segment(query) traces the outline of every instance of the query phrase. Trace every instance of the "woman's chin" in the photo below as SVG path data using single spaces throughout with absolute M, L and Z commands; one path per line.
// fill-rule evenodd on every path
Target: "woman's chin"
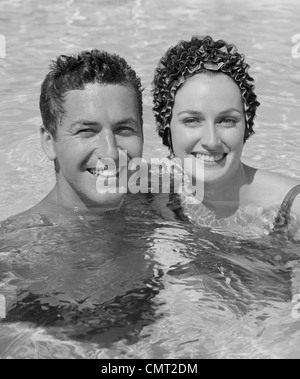
M 220 183 L 224 180 L 224 174 L 219 172 L 220 173 L 215 172 L 215 173 L 205 171 L 205 172 L 199 174 L 197 173 L 196 175 L 192 175 L 188 173 L 189 178 L 193 185 L 194 186 L 201 188 L 207 185 L 214 185 Z

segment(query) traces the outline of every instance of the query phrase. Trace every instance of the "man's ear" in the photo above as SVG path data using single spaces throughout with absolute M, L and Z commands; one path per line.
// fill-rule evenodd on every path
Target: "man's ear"
M 43 125 L 42 125 L 40 129 L 40 131 L 41 145 L 44 151 L 48 158 L 52 161 L 54 161 L 56 157 L 56 155 L 53 142 L 53 136 L 47 131 Z

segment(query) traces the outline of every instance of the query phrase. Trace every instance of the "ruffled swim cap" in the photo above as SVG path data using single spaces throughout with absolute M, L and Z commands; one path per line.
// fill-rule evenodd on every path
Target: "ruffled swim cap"
M 260 104 L 257 100 L 254 90 L 253 78 L 248 74 L 249 66 L 244 60 L 244 56 L 238 52 L 236 46 L 228 44 L 222 40 L 214 41 L 211 36 L 201 37 L 194 36 L 190 41 L 181 41 L 175 46 L 170 48 L 161 59 L 156 69 L 153 84 L 153 92 L 154 105 L 153 109 L 156 121 L 157 131 L 163 139 L 163 143 L 170 148 L 169 127 L 172 116 L 172 111 L 176 94 L 180 86 L 190 77 L 198 73 L 209 71 L 221 72 L 231 77 L 240 88 L 244 103 L 246 119 L 246 126 L 244 142 L 254 133 L 253 128 L 257 108 Z

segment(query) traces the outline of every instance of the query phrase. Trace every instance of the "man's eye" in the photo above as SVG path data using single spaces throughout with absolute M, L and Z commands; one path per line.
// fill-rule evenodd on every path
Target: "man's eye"
M 84 128 L 86 129 L 81 129 L 75 134 L 92 134 L 96 133 L 95 130 L 88 128 Z
M 121 126 L 120 128 L 119 126 L 116 132 L 119 134 L 124 134 L 126 135 L 134 133 L 135 131 L 132 127 L 126 126 Z

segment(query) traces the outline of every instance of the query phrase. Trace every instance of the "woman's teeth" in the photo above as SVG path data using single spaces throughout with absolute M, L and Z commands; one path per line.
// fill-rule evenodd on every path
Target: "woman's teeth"
M 222 160 L 226 155 L 227 154 L 203 154 L 195 153 L 197 154 L 193 154 L 197 159 L 201 159 L 202 161 L 209 162 L 218 162 Z

